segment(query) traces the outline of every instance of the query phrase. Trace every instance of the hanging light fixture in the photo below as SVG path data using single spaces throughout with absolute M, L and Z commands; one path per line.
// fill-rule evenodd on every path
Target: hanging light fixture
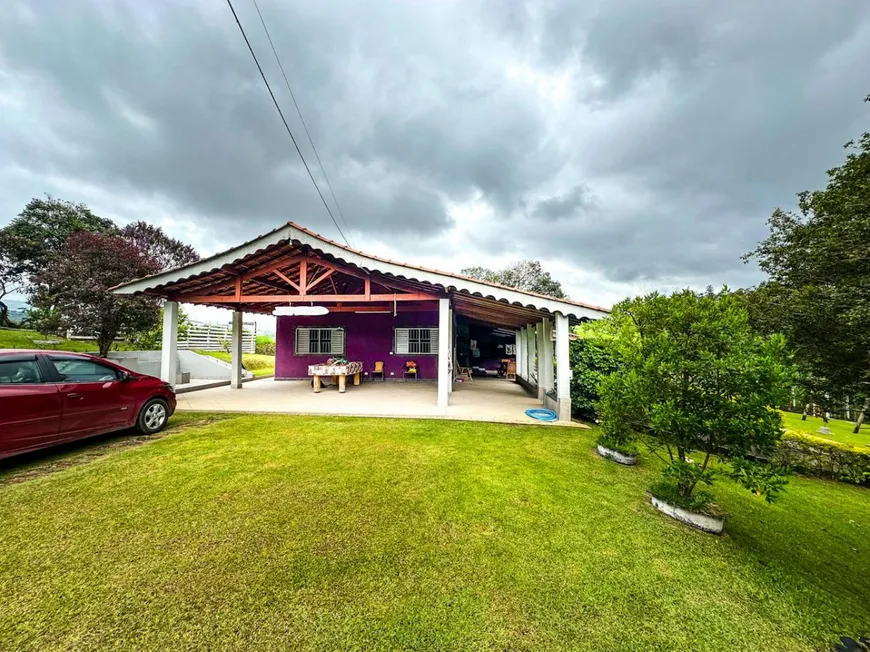
M 275 308 L 272 314 L 275 316 L 320 316 L 328 314 L 329 312 L 328 308 L 324 306 L 315 306 L 280 306 Z

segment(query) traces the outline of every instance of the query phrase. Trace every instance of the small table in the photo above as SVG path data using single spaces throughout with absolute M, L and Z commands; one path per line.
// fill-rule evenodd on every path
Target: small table
M 337 377 L 339 392 L 346 393 L 346 378 L 349 374 L 353 376 L 353 385 L 357 387 L 360 383 L 360 378 L 363 368 L 362 362 L 349 362 L 345 364 L 331 364 L 309 365 L 308 370 L 308 375 L 313 377 L 313 389 L 314 393 L 319 393 L 321 389 L 321 377 L 326 376 Z

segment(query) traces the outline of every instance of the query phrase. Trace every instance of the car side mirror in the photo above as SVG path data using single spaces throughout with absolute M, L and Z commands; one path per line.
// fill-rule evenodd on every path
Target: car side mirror
M 132 373 L 126 371 L 122 372 L 121 371 L 121 376 L 120 380 L 123 382 L 128 382 L 136 379 L 136 378 Z

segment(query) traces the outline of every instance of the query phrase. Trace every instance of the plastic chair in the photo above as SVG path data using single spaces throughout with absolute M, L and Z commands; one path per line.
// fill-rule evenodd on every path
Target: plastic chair
M 413 378 L 415 381 L 418 380 L 418 372 L 416 363 L 412 361 L 405 362 L 405 365 L 403 377 L 406 382 L 408 378 Z
M 372 380 L 374 380 L 376 375 L 380 374 L 383 382 L 385 382 L 385 376 L 384 361 L 376 361 L 373 366 L 372 373 Z

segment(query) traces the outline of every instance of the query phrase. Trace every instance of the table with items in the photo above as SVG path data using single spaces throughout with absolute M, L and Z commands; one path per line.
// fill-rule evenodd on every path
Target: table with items
M 314 393 L 320 393 L 323 378 L 337 379 L 338 390 L 341 394 L 346 392 L 346 382 L 347 376 L 353 376 L 353 386 L 358 386 L 363 369 L 363 362 L 349 361 L 341 359 L 328 359 L 325 364 L 309 365 L 307 374 L 313 378 L 312 384 Z

